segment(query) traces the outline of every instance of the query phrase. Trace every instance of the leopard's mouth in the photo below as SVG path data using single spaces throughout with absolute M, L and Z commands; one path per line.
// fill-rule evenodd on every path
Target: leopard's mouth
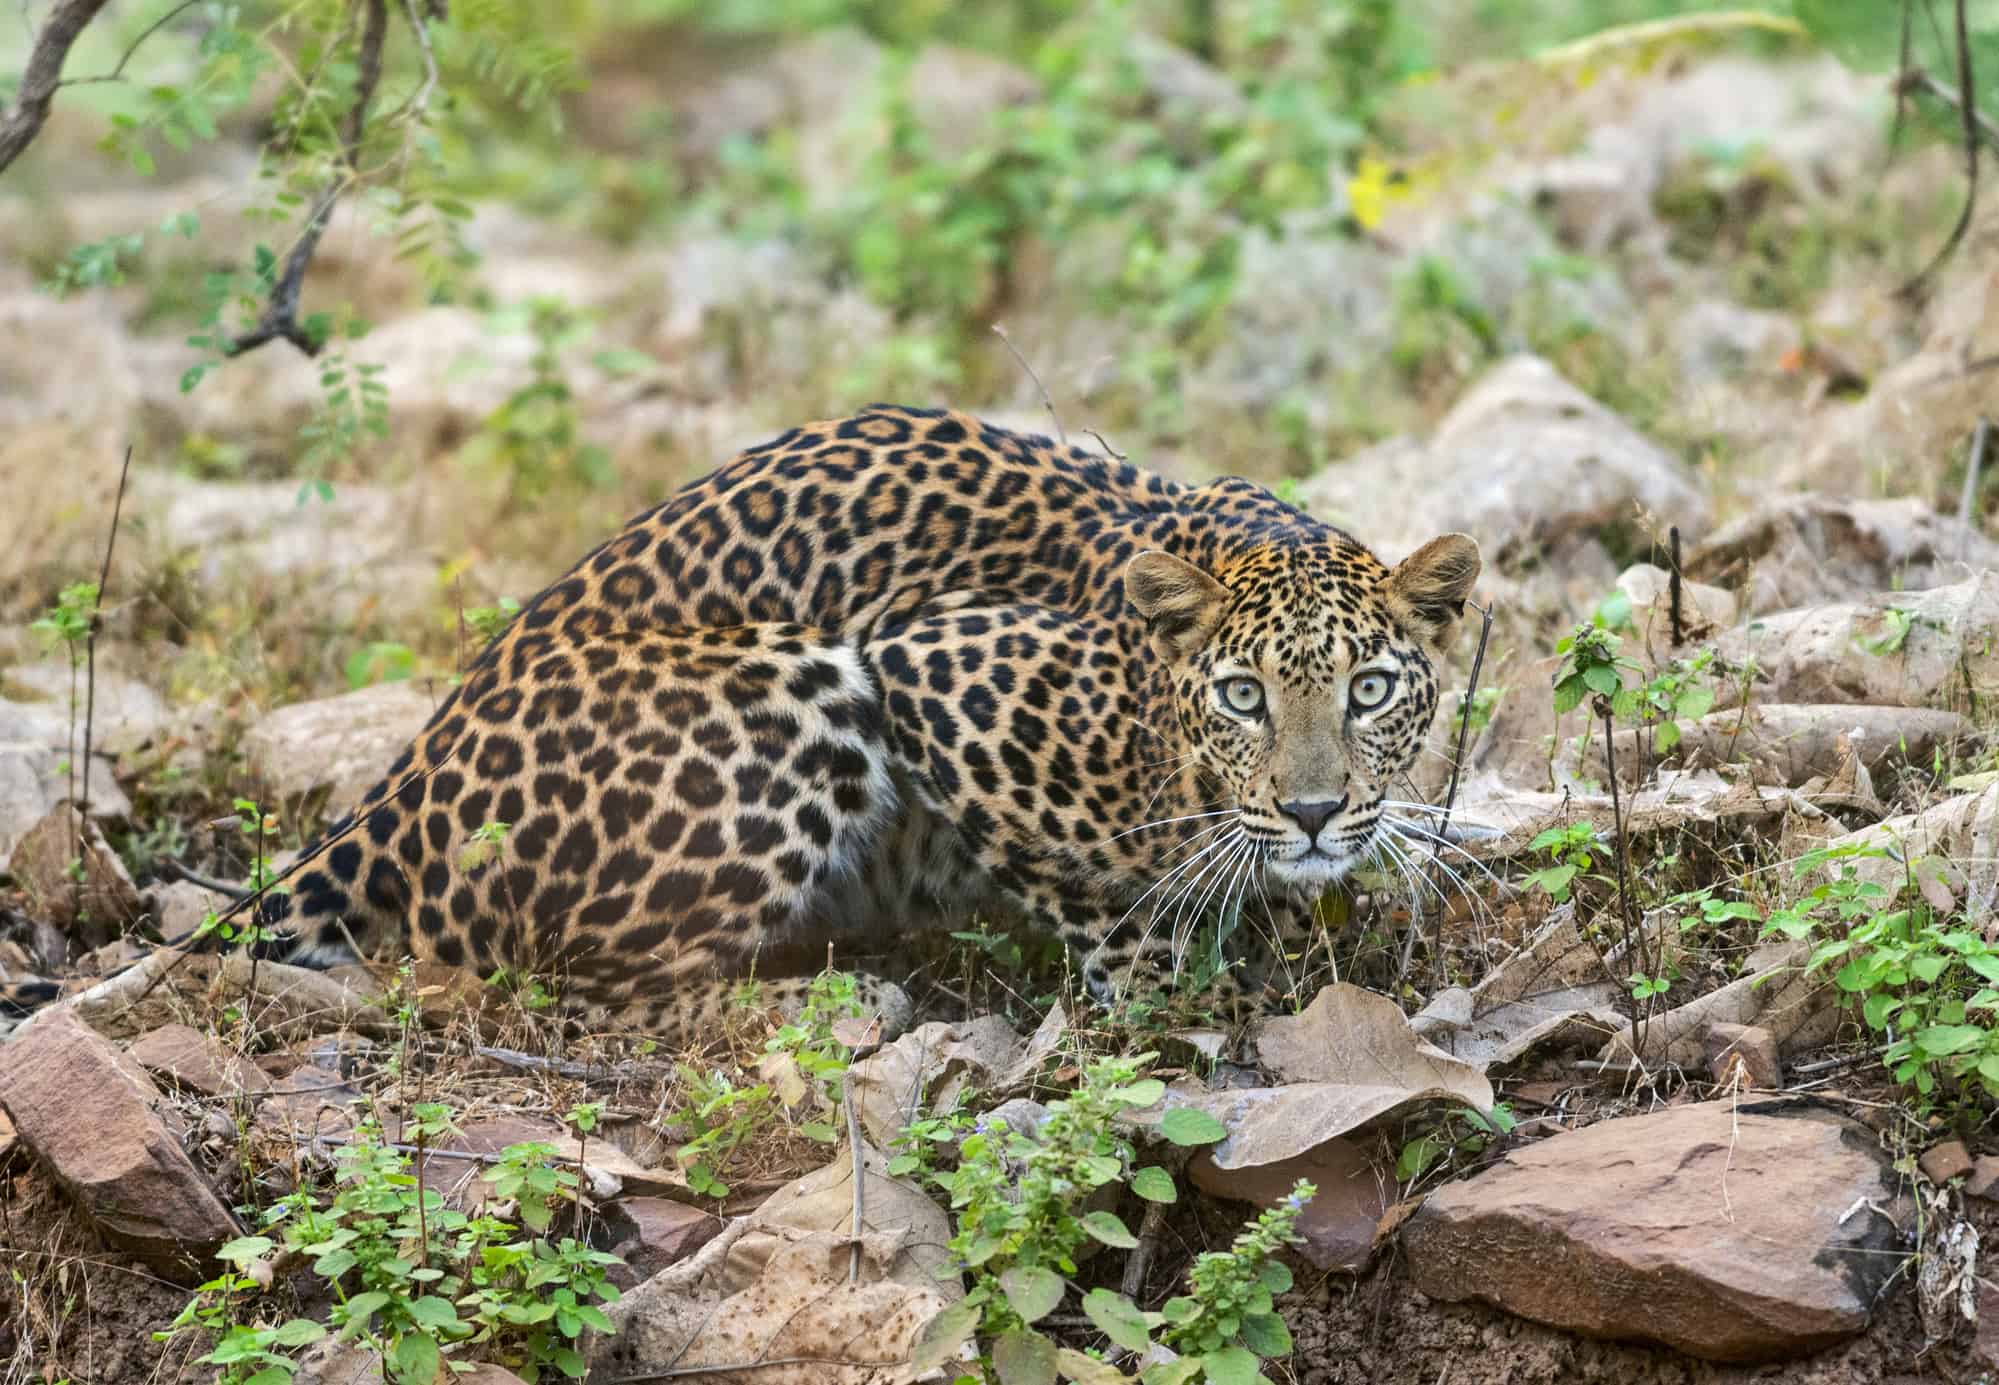
M 1312 891 L 1322 890 L 1346 876 L 1360 863 L 1361 853 L 1340 850 L 1328 851 L 1313 845 L 1297 844 L 1289 856 L 1271 858 L 1266 864 L 1266 871 L 1274 881 L 1284 887 Z

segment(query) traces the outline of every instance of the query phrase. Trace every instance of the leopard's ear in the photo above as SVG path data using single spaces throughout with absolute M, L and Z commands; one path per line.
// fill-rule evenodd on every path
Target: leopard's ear
M 1182 660 L 1204 645 L 1222 617 L 1229 595 L 1227 589 L 1203 570 L 1164 551 L 1150 550 L 1135 555 L 1126 566 L 1124 577 L 1125 593 L 1135 609 L 1146 619 L 1154 648 L 1167 660 Z
M 1439 646 L 1446 644 L 1451 637 L 1482 566 L 1476 542 L 1465 534 L 1450 533 L 1431 540 L 1396 566 L 1383 585 L 1391 601 L 1409 617 L 1420 637 Z

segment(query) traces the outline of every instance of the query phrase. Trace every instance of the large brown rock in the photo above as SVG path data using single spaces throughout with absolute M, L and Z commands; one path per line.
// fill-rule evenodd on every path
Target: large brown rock
M 161 1113 L 163 1096 L 143 1068 L 68 1012 L 52 1014 L 8 1047 L 0 1064 L 0 1101 L 17 1128 L 19 1139 L 49 1168 L 108 1243 L 139 1258 L 165 1277 L 198 1283 L 202 1261 L 237 1230 L 230 1214 L 189 1158 Z
M 445 691 L 414 681 L 377 684 L 339 696 L 286 706 L 266 716 L 247 732 L 242 743 L 253 772 L 267 782 L 280 800 L 288 804 L 323 791 L 334 813 L 347 811 L 382 776 L 431 715 Z
M 1816 1349 L 1865 1328 L 1875 1296 L 1896 1269 L 1913 1210 L 1870 1132 L 1841 1118 L 1788 1103 L 1711 1102 L 1610 1121 L 1514 1150 L 1488 1171 L 1435 1193 L 1404 1232 L 1413 1280 L 1424 1293 L 1448 1301 L 1478 1299 L 1530 1319 L 1593 1336 L 1654 1341 L 1711 1361 L 1770 1359 Z

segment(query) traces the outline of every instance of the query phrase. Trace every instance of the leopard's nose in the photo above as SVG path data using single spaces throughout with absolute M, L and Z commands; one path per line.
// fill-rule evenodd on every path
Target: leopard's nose
M 1297 821 L 1309 839 L 1315 843 L 1319 832 L 1344 805 L 1344 799 L 1308 802 L 1292 801 L 1279 804 L 1281 811 Z

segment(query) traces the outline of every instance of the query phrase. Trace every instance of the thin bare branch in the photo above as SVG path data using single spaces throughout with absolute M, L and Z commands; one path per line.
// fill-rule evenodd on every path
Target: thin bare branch
M 89 810 L 89 781 L 93 748 L 95 673 L 95 642 L 101 626 L 101 618 L 133 452 L 129 443 L 124 456 L 98 584 L 86 633 L 87 682 L 81 791 L 79 807 L 87 814 Z
M 1981 137 L 1984 133 L 1976 104 L 1974 61 L 1969 35 L 1966 0 L 1954 0 L 1954 22 L 1959 100 L 1957 104 L 1961 119 L 1967 184 L 1964 204 L 1957 221 L 1946 241 L 1928 265 L 1900 289 L 1904 298 L 1914 298 L 1921 294 L 1932 277 L 1956 251 L 1969 231 L 1975 212 L 1979 189 Z
M 202 0 L 181 0 L 143 30 L 130 43 L 111 72 L 82 78 L 65 79 L 57 83 L 59 87 L 124 81 L 124 70 L 140 47 L 157 32 L 180 15 L 199 4 Z
M 34 42 L 13 104 L 0 114 L 0 172 L 4 172 L 38 135 L 49 116 L 53 95 L 61 84 L 61 72 L 70 50 L 81 33 L 103 8 L 107 0 L 58 0 Z
M 303 281 L 334 208 L 345 191 L 360 179 L 360 147 L 365 134 L 368 111 L 382 74 L 382 54 L 388 23 L 387 0 L 366 0 L 366 15 L 360 45 L 354 103 L 348 112 L 343 132 L 342 167 L 316 197 L 302 229 L 273 285 L 266 308 L 256 325 L 233 339 L 223 350 L 226 355 L 237 356 L 274 340 L 286 340 L 308 357 L 316 356 L 323 345 L 300 322 L 299 309 Z
M 1051 397 L 1045 385 L 1026 359 L 1010 339 L 1002 324 L 994 323 L 990 329 L 1004 344 L 1038 391 L 1042 402 L 1055 426 L 1059 441 L 1066 445 L 1066 435 Z

